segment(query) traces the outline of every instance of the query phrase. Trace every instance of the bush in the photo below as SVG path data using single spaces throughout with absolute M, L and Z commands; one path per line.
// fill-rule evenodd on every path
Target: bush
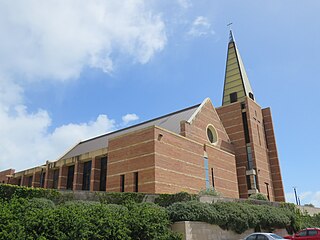
M 258 200 L 265 201 L 269 201 L 268 199 L 264 194 L 260 193 L 254 193 L 256 194 L 251 194 L 248 199 L 251 200 Z
M 157 240 L 178 239 L 182 239 L 178 235 L 169 230 L 170 224 L 168 213 L 166 209 L 152 203 L 142 203 L 140 204 L 131 204 L 127 206 L 129 210 L 129 224 L 131 231 L 130 235 L 132 239 L 150 239 Z
M 129 203 L 127 205 L 103 204 L 98 202 L 76 201 L 72 201 L 55 205 L 52 201 L 45 199 L 33 199 L 13 198 L 9 201 L 0 200 L 0 239 L 60 239 L 64 240 L 71 239 L 116 239 L 120 240 L 141 239 L 147 240 L 151 239 L 168 240 L 177 240 L 182 238 L 179 235 L 172 233 L 169 228 L 169 219 L 166 210 L 154 204 L 142 203 L 143 204 Z
M 207 195 L 208 196 L 221 196 L 221 194 L 214 189 L 212 188 L 208 188 L 210 189 L 204 189 L 200 191 L 198 195 L 201 196 Z
M 190 194 L 186 192 L 178 192 L 180 193 L 172 194 L 161 194 L 155 199 L 155 203 L 163 207 L 167 207 L 177 202 L 185 202 L 199 199 L 197 195 L 193 194 Z
M 273 207 L 266 205 L 254 205 L 246 203 L 226 202 L 219 202 L 211 204 L 193 201 L 189 202 L 182 202 L 173 204 L 167 208 L 170 218 L 173 222 L 180 221 L 200 221 L 218 225 L 223 229 L 232 230 L 237 233 L 241 233 L 250 228 L 263 229 L 282 228 L 291 224 L 290 211 L 286 209 Z
M 125 204 L 131 202 L 137 203 L 141 203 L 143 200 L 145 196 L 146 195 L 142 193 L 124 192 L 97 192 L 95 193 L 101 203 L 112 204 L 121 204 L 119 205 Z
M 13 198 L 29 198 L 27 199 L 36 198 L 46 198 L 51 200 L 55 200 L 59 199 L 60 195 L 60 194 L 57 190 L 53 189 L 33 188 L 20 186 L 5 184 L 1 184 L 0 187 L 0 199 L 7 200 L 9 200 Z

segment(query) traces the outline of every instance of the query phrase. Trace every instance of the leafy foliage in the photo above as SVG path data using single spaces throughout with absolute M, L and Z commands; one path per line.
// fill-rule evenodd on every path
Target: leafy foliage
M 142 193 L 128 192 L 97 192 L 96 195 L 101 203 L 114 204 L 125 204 L 130 202 L 137 203 L 141 203 L 143 200 L 145 196 L 146 195 Z
M 168 207 L 169 214 L 172 221 L 200 221 L 218 225 L 224 229 L 232 230 L 238 233 L 241 233 L 250 228 L 263 229 L 282 228 L 291 224 L 291 213 L 289 209 L 272 207 L 267 205 L 253 205 L 248 203 L 224 202 L 219 202 L 211 204 L 192 201 L 190 202 L 184 202 L 176 203 Z
M 102 204 L 98 202 L 78 201 L 71 201 L 56 205 L 51 201 L 47 199 L 35 199 L 13 198 L 7 201 L 0 200 L 0 239 L 60 239 L 64 240 L 71 239 L 111 239 L 124 240 L 136 239 L 147 240 L 151 239 L 168 240 L 177 240 L 182 238 L 178 235 L 173 233 L 169 228 L 169 219 L 166 210 L 154 204 L 140 203 L 142 204 L 130 203 L 126 205 Z
M 254 200 L 269 201 L 268 199 L 264 194 L 260 193 L 254 193 L 256 194 L 251 194 L 248 199 L 250 200 L 250 199 Z
M 0 199 L 7 200 L 9 200 L 13 198 L 30 198 L 28 199 L 35 198 L 46 198 L 51 200 L 55 200 L 59 199 L 60 195 L 60 193 L 56 190 L 52 189 L 34 188 L 19 186 L 7 184 L 0 184 Z
M 214 189 L 212 188 L 208 188 L 210 189 L 202 189 L 199 193 L 198 195 L 201 196 L 207 195 L 208 196 L 221 196 L 221 194 Z
M 155 199 L 155 203 L 163 207 L 167 207 L 177 202 L 185 202 L 194 200 L 198 200 L 200 198 L 196 195 L 187 193 L 188 192 L 178 192 L 180 193 L 172 194 L 161 194 Z

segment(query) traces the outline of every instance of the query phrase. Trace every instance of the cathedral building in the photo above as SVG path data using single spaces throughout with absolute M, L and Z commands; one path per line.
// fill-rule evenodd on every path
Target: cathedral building
M 222 107 L 214 107 L 209 98 L 204 99 L 202 103 L 126 128 L 83 141 L 77 144 L 56 161 L 47 161 L 44 165 L 7 175 L 9 183 L 18 185 L 34 187 L 53 188 L 61 190 L 77 190 L 119 192 L 172 193 L 183 191 L 197 193 L 203 189 L 214 189 L 219 192 L 225 197 L 238 198 L 246 198 L 252 194 L 260 192 L 268 197 L 272 201 L 285 201 L 284 192 L 270 108 L 261 108 L 257 102 L 231 31 L 228 48 L 222 103 Z

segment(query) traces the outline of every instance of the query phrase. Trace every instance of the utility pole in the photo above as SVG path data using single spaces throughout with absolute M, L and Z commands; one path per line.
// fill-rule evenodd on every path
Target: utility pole
M 299 205 L 297 193 L 295 185 L 294 188 L 293 186 L 295 196 L 296 204 L 297 205 Z

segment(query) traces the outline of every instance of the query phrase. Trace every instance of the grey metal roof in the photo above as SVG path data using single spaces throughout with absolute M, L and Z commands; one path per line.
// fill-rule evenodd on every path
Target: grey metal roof
M 108 139 L 124 134 L 129 132 L 139 130 L 151 126 L 155 125 L 173 132 L 179 134 L 180 134 L 180 122 L 183 120 L 188 121 L 190 118 L 200 105 L 201 104 L 197 104 L 197 105 L 166 115 L 145 122 L 126 128 L 122 129 L 106 134 L 90 139 L 82 141 L 73 148 L 62 157 L 59 159 L 65 159 L 77 156 L 88 152 L 97 150 L 102 148 L 106 148 L 108 145 Z

